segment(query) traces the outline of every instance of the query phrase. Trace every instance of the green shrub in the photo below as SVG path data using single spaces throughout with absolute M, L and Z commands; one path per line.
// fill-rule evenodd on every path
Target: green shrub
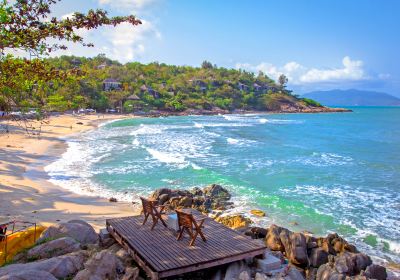
M 314 100 L 306 98 L 302 98 L 301 100 L 305 103 L 310 106 L 317 107 L 322 107 L 322 105 L 318 102 Z

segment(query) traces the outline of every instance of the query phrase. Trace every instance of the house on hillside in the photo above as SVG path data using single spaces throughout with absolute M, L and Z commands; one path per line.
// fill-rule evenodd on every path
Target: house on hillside
M 102 70 L 106 68 L 107 66 L 108 65 L 104 63 L 99 65 L 95 68 L 98 70 Z
M 264 87 L 256 83 L 254 83 L 253 86 L 255 92 L 260 92 L 264 90 Z
M 160 98 L 160 93 L 157 91 L 153 89 L 149 86 L 145 85 L 143 85 L 140 87 L 140 91 L 142 92 L 146 92 L 151 95 L 156 99 Z
M 207 89 L 207 83 L 200 79 L 192 78 L 194 79 L 190 79 L 189 81 L 192 85 L 196 87 L 197 86 L 199 87 L 200 91 L 205 92 Z
M 122 84 L 117 80 L 112 78 L 108 78 L 103 81 L 103 90 L 106 91 L 118 90 L 122 90 Z
M 82 63 L 81 60 L 80 60 L 76 58 L 71 60 L 71 64 L 75 66 L 75 67 L 79 67 Z
M 137 101 L 141 99 L 135 94 L 132 94 L 130 95 L 124 99 L 126 100 L 124 101 Z
M 239 90 L 244 91 L 249 91 L 250 89 L 250 87 L 240 82 L 239 81 L 237 85 Z

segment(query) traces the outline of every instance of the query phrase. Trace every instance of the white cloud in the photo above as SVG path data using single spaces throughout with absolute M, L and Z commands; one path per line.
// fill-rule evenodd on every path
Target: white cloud
M 126 11 L 126 10 L 131 11 L 142 9 L 156 2 L 156 0 L 98 0 L 99 4 L 102 5 L 107 5 L 113 8 Z
M 323 70 L 319 69 L 313 68 L 309 70 L 304 74 L 300 77 L 300 81 L 306 83 L 325 82 L 349 80 L 352 81 L 363 80 L 368 78 L 365 73 L 363 66 L 363 62 L 360 60 L 352 60 L 347 56 L 342 59 L 343 68 L 340 68 Z
M 74 17 L 74 13 L 72 12 L 67 14 L 66 14 L 62 16 L 61 15 L 61 19 L 66 20 L 67 18 L 72 19 Z
M 106 29 L 103 36 L 109 41 L 109 51 L 105 53 L 107 54 L 112 58 L 118 60 L 122 62 L 130 61 L 137 58 L 144 53 L 146 48 L 145 45 L 148 38 L 161 38 L 161 35 L 153 25 L 150 21 L 142 20 L 142 24 L 137 26 L 133 26 L 127 23 L 123 23 L 115 27 L 111 27 Z
M 349 56 L 345 56 L 342 61 L 343 66 L 339 68 L 325 69 L 309 68 L 294 61 L 289 62 L 280 67 L 269 63 L 263 62 L 257 65 L 253 65 L 246 63 L 240 63 L 236 64 L 236 68 L 246 69 L 257 72 L 258 71 L 262 71 L 266 74 L 274 79 L 278 79 L 281 74 L 285 74 L 288 78 L 290 83 L 296 85 L 306 84 L 327 83 L 334 82 L 357 81 L 370 79 L 363 68 L 363 62 L 360 60 L 352 60 Z

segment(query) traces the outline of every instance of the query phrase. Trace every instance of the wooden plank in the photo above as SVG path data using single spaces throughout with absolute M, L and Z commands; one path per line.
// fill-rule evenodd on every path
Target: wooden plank
M 194 272 L 196 271 L 205 269 L 222 265 L 245 259 L 250 257 L 254 257 L 263 254 L 265 249 L 259 249 L 252 252 L 249 252 L 230 257 L 212 261 L 205 263 L 201 263 L 186 267 L 182 267 L 177 269 L 162 272 L 159 274 L 160 278 L 163 278 L 171 276 L 178 275 L 190 272 Z
M 154 271 L 161 271 L 169 268 L 165 266 L 160 262 L 159 262 L 157 256 L 156 255 L 155 257 L 153 253 L 147 251 L 145 245 L 140 242 L 140 239 L 136 238 L 139 237 L 136 235 L 131 238 L 128 238 L 132 236 L 130 236 L 130 231 L 125 227 L 124 223 L 120 223 L 116 225 L 115 225 L 117 229 L 122 231 L 125 235 L 127 238 L 128 236 L 126 243 L 127 242 L 128 243 L 141 255 L 150 263 Z
M 133 250 L 129 246 L 129 245 L 122 241 L 122 240 L 112 229 L 111 230 L 109 225 L 107 225 L 107 228 L 110 233 L 124 249 L 128 250 L 127 251 L 132 257 L 135 261 L 147 274 L 153 280 L 157 280 L 160 278 L 159 277 L 158 273 L 153 271 L 141 257 Z

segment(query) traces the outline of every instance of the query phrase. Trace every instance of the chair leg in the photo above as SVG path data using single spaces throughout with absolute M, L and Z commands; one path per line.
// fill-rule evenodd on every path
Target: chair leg
M 196 231 L 196 232 L 193 236 L 189 245 L 192 246 L 193 246 L 196 240 L 198 233 L 198 231 Z
M 152 224 L 151 230 L 153 230 L 156 225 L 158 221 L 158 218 L 157 218 L 153 216 L 152 215 L 153 222 L 153 226 Z
M 161 214 L 159 218 L 160 220 L 164 226 L 165 227 L 167 228 L 168 226 L 167 225 L 161 216 Z
M 180 230 L 177 240 L 179 241 L 181 239 L 184 229 L 184 228 L 183 226 Z
M 200 228 L 198 231 L 198 232 L 204 242 L 206 242 L 207 241 Z

